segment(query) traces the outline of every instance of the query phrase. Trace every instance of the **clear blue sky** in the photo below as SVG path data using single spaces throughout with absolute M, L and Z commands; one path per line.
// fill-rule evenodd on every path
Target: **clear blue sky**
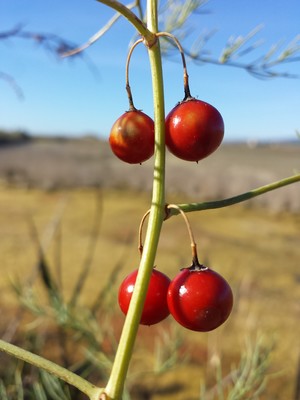
M 125 61 L 129 43 L 135 31 L 125 20 L 119 22 L 99 41 L 86 51 L 86 57 L 97 70 L 97 74 L 91 72 L 89 65 L 80 59 L 59 61 L 33 42 L 16 38 L 0 42 L 0 71 L 11 74 L 24 92 L 25 100 L 20 100 L 5 81 L 0 80 L 0 129 L 23 129 L 34 134 L 63 134 L 78 135 L 90 133 L 107 138 L 111 126 L 117 117 L 127 109 L 127 99 L 125 89 Z M 296 138 L 295 130 L 300 130 L 300 79 L 284 79 L 262 80 L 256 79 L 241 70 L 224 66 L 209 65 L 197 66 L 188 60 L 191 91 L 193 95 L 216 106 L 222 114 L 225 122 L 227 140 L 274 139 Z M 196 30 L 195 34 L 216 29 L 216 33 L 206 47 L 216 58 L 230 36 L 246 35 L 250 30 L 260 24 L 264 24 L 263 30 L 257 35 L 257 39 L 264 39 L 264 44 L 254 54 L 253 58 L 268 50 L 272 44 L 282 41 L 287 45 L 300 31 L 300 0 L 275 1 L 271 0 L 211 0 L 203 9 L 211 12 L 195 16 L 190 22 Z M 0 32 L 7 30 L 21 22 L 27 31 L 58 34 L 72 42 L 83 44 L 115 13 L 95 0 L 45 0 L 41 1 L 25 0 L 0 0 Z M 147 55 L 143 47 L 138 47 L 132 58 L 130 74 L 133 93 L 136 106 L 152 116 L 152 95 Z M 170 110 L 183 96 L 181 64 L 178 56 L 178 62 L 164 60 L 164 72 L 166 111 Z M 283 65 L 275 70 L 300 74 L 300 62 Z

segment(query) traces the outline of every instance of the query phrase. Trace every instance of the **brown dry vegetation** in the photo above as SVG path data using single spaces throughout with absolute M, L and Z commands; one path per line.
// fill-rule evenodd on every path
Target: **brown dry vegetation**
M 107 143 L 90 138 L 77 140 L 34 140 L 18 146 L 8 146 L 0 148 L 0 179 L 13 185 L 17 184 L 29 187 L 36 187 L 44 189 L 51 189 L 77 187 L 128 188 L 141 191 L 150 191 L 152 186 L 152 159 L 140 166 L 123 164 L 112 155 Z M 248 146 L 244 144 L 224 144 L 218 151 L 198 164 L 184 162 L 168 154 L 167 167 L 167 193 L 183 194 L 184 202 L 188 198 L 194 201 L 228 197 L 291 175 L 297 170 L 299 171 L 300 147 L 298 142 L 289 144 L 270 144 L 255 146 Z M 276 192 L 276 196 L 272 193 L 256 199 L 255 203 L 265 206 L 270 210 L 279 210 L 300 211 L 300 192 L 297 184 Z
M 223 327 L 211 333 L 201 334 L 181 329 L 170 318 L 159 326 L 140 329 L 138 341 L 129 376 L 129 382 L 138 400 L 149 398 L 153 400 L 176 399 L 195 400 L 199 398 L 201 380 L 214 386 L 214 367 L 218 359 L 222 360 L 225 375 L 229 372 L 232 364 L 237 362 L 248 338 L 254 341 L 258 335 L 263 335 L 266 343 L 274 342 L 267 388 L 261 399 L 294 399 L 299 351 L 300 245 L 300 189 L 298 183 L 252 201 L 252 208 L 238 205 L 223 209 L 194 213 L 189 215 L 198 246 L 200 259 L 226 277 L 234 290 L 235 304 L 232 315 Z M 136 267 L 139 259 L 137 248 L 137 232 L 140 218 L 149 207 L 152 161 L 140 166 L 127 166 L 112 157 L 105 144 L 89 139 L 81 141 L 39 141 L 17 147 L 8 147 L 0 149 L 0 246 L 2 277 L 0 281 L 2 311 L 0 329 L 4 336 L 12 335 L 11 317 L 19 306 L 12 292 L 9 279 L 18 276 L 22 281 L 30 276 L 37 261 L 37 248 L 30 221 L 32 217 L 37 229 L 39 238 L 46 243 L 53 218 L 63 209 L 60 230 L 47 245 L 47 259 L 55 276 L 60 273 L 65 298 L 69 297 L 84 263 L 99 194 L 101 198 L 102 210 L 99 236 L 89 275 L 80 298 L 80 304 L 91 304 L 100 288 L 106 284 L 114 267 L 118 264 L 120 271 L 111 290 L 109 313 L 118 338 L 123 317 L 115 305 L 117 288 L 124 275 Z M 299 165 L 300 146 L 260 147 L 253 149 L 243 145 L 226 145 L 213 156 L 197 165 L 187 163 L 168 156 L 168 201 L 181 202 L 226 197 L 290 175 Z M 164 224 L 156 262 L 158 268 L 173 277 L 180 267 L 190 264 L 190 248 L 185 226 L 180 217 L 174 217 Z M 154 348 L 166 348 L 179 336 L 181 340 L 179 360 L 169 370 L 156 375 L 150 372 L 157 359 Z M 21 320 L 20 331 L 26 334 L 36 328 L 35 318 L 26 314 Z M 38 320 L 40 329 L 46 337 L 50 322 Z M 36 280 L 41 303 L 45 300 L 45 294 Z M 48 349 L 48 356 L 55 358 L 56 352 Z M 50 340 L 55 348 L 55 337 Z M 77 357 L 83 357 L 79 349 Z

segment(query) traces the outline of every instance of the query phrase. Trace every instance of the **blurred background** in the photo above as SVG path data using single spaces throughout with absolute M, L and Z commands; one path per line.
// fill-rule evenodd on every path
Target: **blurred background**
M 95 43 L 77 56 L 61 59 L 61 52 L 82 45 L 114 16 L 114 12 L 97 2 L 25 1 L 0 2 L 0 252 L 1 258 L 0 333 L 2 338 L 47 357 L 98 384 L 106 384 L 124 319 L 117 305 L 118 287 L 124 276 L 138 266 L 138 227 L 142 216 L 150 206 L 153 160 L 137 165 L 126 165 L 112 155 L 107 142 L 111 125 L 128 107 L 125 89 L 125 59 L 135 32 L 126 21 L 120 20 Z M 170 317 L 160 325 L 140 328 L 135 352 L 129 373 L 124 399 L 186 399 L 279 399 L 300 399 L 299 332 L 300 187 L 297 183 L 235 206 L 189 214 L 201 261 L 222 274 L 232 286 L 235 302 L 232 315 L 220 329 L 210 333 L 190 332 L 178 326 Z M 193 50 L 197 55 L 196 60 L 187 59 L 192 94 L 216 106 L 223 116 L 226 130 L 224 144 L 212 155 L 198 164 L 184 162 L 167 153 L 167 201 L 178 203 L 207 201 L 229 197 L 292 175 L 299 170 L 299 78 L 299 27 L 300 7 L 298 1 L 278 2 L 211 1 L 198 3 L 187 23 L 175 29 L 188 53 Z M 84 399 L 80 394 L 51 377 L 0 353 L 0 399 Z M 157 267 L 173 278 L 181 268 L 190 265 L 190 244 L 182 218 L 173 217 L 164 224 L 156 261 Z M 133 53 L 130 76 L 135 105 L 152 116 L 152 91 L 146 49 L 141 46 Z M 182 72 L 179 54 L 164 43 L 164 80 L 167 112 L 183 97 Z M 161 3 L 162 17 L 172 10 L 174 16 L 183 5 L 179 2 Z M 174 21 L 162 18 L 161 28 L 174 27 Z

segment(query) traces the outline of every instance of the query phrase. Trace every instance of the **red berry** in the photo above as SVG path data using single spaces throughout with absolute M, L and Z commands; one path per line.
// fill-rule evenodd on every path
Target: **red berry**
M 171 314 L 177 322 L 186 328 L 191 330 L 204 332 L 213 330 L 223 324 L 229 316 L 233 305 L 233 295 L 230 287 L 226 280 L 220 275 L 210 269 L 205 268 L 196 270 L 187 268 L 182 270 L 171 282 L 169 287 L 167 299 L 169 308 Z
M 154 152 L 154 122 L 149 116 L 140 111 L 134 109 L 124 113 L 122 116 L 118 118 L 112 127 L 109 138 L 109 143 L 114 154 L 123 161 L 133 164 L 144 162 L 152 156 Z
M 206 157 L 215 151 L 222 142 L 224 134 L 224 123 L 221 115 L 218 110 L 208 103 L 192 98 L 182 102 L 173 108 L 166 118 L 166 144 L 171 153 L 184 160 L 191 161 L 198 161 Z
M 154 269 L 152 272 L 141 317 L 140 324 L 147 325 L 153 325 L 163 320 L 169 315 L 169 311 L 167 303 L 167 293 L 170 282 L 170 279 L 163 273 Z M 119 293 L 118 297 L 119 305 L 123 313 L 126 315 L 128 310 L 135 284 L 138 270 L 135 270 L 126 277 L 119 288 Z

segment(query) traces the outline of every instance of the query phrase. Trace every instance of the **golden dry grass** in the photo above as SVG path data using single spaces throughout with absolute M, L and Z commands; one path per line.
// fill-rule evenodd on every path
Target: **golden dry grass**
M 231 283 L 235 296 L 235 303 L 232 315 L 222 328 L 204 335 L 179 328 L 169 318 L 161 327 L 140 328 L 139 340 L 145 345 L 153 346 L 156 339 L 161 342 L 163 329 L 176 329 L 185 342 L 185 347 L 191 358 L 187 364 L 181 364 L 155 378 L 155 385 L 162 388 L 175 387 L 174 392 L 167 396 L 162 390 L 151 398 L 156 400 L 169 399 L 199 399 L 200 380 L 205 378 L 206 369 L 212 366 L 215 359 L 221 358 L 227 372 L 231 362 L 238 359 L 247 338 L 255 339 L 258 334 L 264 335 L 266 341 L 275 341 L 275 349 L 272 354 L 271 373 L 276 375 L 270 378 L 267 391 L 263 399 L 293 399 L 293 395 L 299 350 L 300 275 L 299 271 L 300 249 L 300 214 L 270 213 L 265 209 L 234 206 L 229 208 L 188 214 L 197 241 L 200 260 L 219 272 Z M 37 248 L 29 221 L 33 218 L 40 239 L 45 239 L 54 218 L 64 201 L 65 205 L 60 229 L 47 248 L 47 257 L 54 270 L 60 253 L 62 285 L 66 297 L 70 295 L 85 259 L 99 192 L 93 189 L 62 190 L 50 192 L 2 187 L 0 191 L 0 246 L 2 277 L 0 281 L 1 295 L 0 301 L 5 309 L 17 307 L 17 303 L 12 293 L 9 280 L 17 275 L 23 279 L 30 275 L 37 260 Z M 95 294 L 107 281 L 114 266 L 119 263 L 122 270 L 118 278 L 117 287 L 125 274 L 137 267 L 139 256 L 137 249 L 137 236 L 140 219 L 149 206 L 149 195 L 130 191 L 106 190 L 101 193 L 102 214 L 99 237 L 89 276 L 82 293 L 82 302 L 88 304 L 94 299 Z M 191 264 L 189 240 L 183 220 L 178 216 L 167 221 L 163 228 L 156 263 L 158 268 L 173 277 L 180 268 Z M 131 370 L 131 377 L 138 368 L 150 369 L 155 357 L 144 359 L 138 351 L 134 357 Z M 146 375 L 145 381 L 152 385 L 155 377 Z M 116 307 L 116 318 L 122 321 L 123 317 Z M 116 287 L 112 287 L 112 294 L 116 293 Z M 176 202 L 176 197 L 168 201 Z

